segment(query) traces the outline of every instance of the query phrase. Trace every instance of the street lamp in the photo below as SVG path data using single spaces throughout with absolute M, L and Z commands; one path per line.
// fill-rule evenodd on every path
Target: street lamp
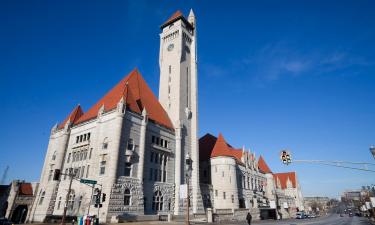
M 375 146 L 371 145 L 370 147 L 370 151 L 372 155 L 374 158 L 375 160 Z
M 189 225 L 189 208 L 190 204 L 189 191 L 189 178 L 191 177 L 192 167 L 192 161 L 188 153 L 187 152 L 185 159 L 185 175 L 186 181 L 187 193 L 186 216 L 186 220 L 185 224 L 188 225 Z

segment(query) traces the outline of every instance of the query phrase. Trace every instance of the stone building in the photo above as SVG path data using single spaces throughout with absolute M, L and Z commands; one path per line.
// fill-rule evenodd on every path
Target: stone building
M 187 19 L 178 11 L 161 26 L 159 63 L 160 67 L 160 77 L 159 100 L 155 96 L 138 70 L 134 69 L 89 109 L 85 112 L 78 104 L 62 123 L 56 125 L 52 128 L 47 151 L 40 179 L 40 185 L 30 219 L 32 221 L 44 221 L 50 218 L 61 218 L 67 201 L 67 215 L 72 216 L 88 214 L 99 214 L 100 222 L 117 221 L 119 216 L 172 213 L 176 215 L 183 213 L 183 202 L 179 198 L 180 185 L 185 183 L 184 165 L 186 154 L 192 158 L 192 175 L 190 180 L 192 192 L 192 212 L 204 211 L 200 195 L 198 175 L 199 163 L 197 134 L 198 130 L 197 85 L 196 38 L 195 17 L 191 10 Z M 108 197 L 99 210 L 94 210 L 92 198 L 92 188 L 76 180 L 77 179 L 88 179 L 97 181 L 101 185 L 102 193 L 106 193 Z M 55 170 L 62 172 L 60 179 L 54 180 Z M 69 174 L 75 174 L 75 180 L 70 182 Z M 70 196 L 66 196 L 70 184 L 72 189 Z
M 207 134 L 200 139 L 200 172 L 202 196 L 205 207 L 212 207 L 218 212 L 225 210 L 229 210 L 246 209 L 251 211 L 254 215 L 254 219 L 260 218 L 276 218 L 275 198 L 272 173 L 262 156 L 257 161 L 255 154 L 243 149 L 235 148 L 226 142 L 222 134 L 217 137 Z
M 22 180 L 14 180 L 8 185 L 0 185 L 0 218 L 5 217 L 15 223 L 23 223 L 28 220 L 27 216 L 28 216 L 34 202 L 35 198 L 36 191 L 38 187 L 38 183 L 29 183 Z
M 297 211 L 304 211 L 304 205 L 301 187 L 298 181 L 297 177 L 296 172 L 288 172 L 284 173 L 273 173 L 276 188 L 276 192 L 278 197 L 278 202 L 283 218 L 288 217 L 294 217 Z
M 277 217 L 277 208 L 281 198 L 277 194 L 283 195 L 282 199 L 288 199 L 294 192 L 275 187 L 278 181 L 262 157 L 256 158 L 255 154 L 243 149 L 238 149 L 228 145 L 221 134 L 218 138 L 208 134 L 198 140 L 198 83 L 197 68 L 196 19 L 192 10 L 186 19 L 178 10 L 166 22 L 161 25 L 159 61 L 160 72 L 159 99 L 154 95 L 139 71 L 135 69 L 122 79 L 89 109 L 85 111 L 78 104 L 63 121 L 52 128 L 40 180 L 40 184 L 32 207 L 28 214 L 29 221 L 48 221 L 61 219 L 66 204 L 68 216 L 72 217 L 89 214 L 99 216 L 101 222 L 116 222 L 122 219 L 136 216 L 169 214 L 182 215 L 186 206 L 180 195 L 182 185 L 189 181 L 191 193 L 191 213 L 196 214 L 204 213 L 205 208 L 214 208 L 215 212 L 238 209 L 245 213 L 250 210 L 259 218 Z M 98 186 L 107 197 L 99 209 L 94 207 L 93 187 L 79 182 L 80 178 L 97 181 Z M 188 155 L 192 161 L 192 173 L 189 180 L 185 173 L 185 159 Z M 62 176 L 55 176 L 59 170 Z M 72 190 L 68 196 L 69 186 Z
M 328 208 L 328 204 L 330 201 L 331 200 L 327 197 L 321 197 L 315 196 L 313 197 L 304 197 L 304 207 L 306 211 L 306 212 L 311 213 L 319 214 L 321 212 L 325 212 Z

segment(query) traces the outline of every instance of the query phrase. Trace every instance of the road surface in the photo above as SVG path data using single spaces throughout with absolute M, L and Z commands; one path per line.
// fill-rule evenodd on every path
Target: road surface
M 344 217 L 340 217 L 339 214 L 331 214 L 331 215 L 323 217 L 308 219 L 296 220 L 298 219 L 275 221 L 255 221 L 251 224 L 254 225 L 371 225 L 367 218 L 353 216 L 355 217 L 349 217 L 348 215 L 344 215 Z M 237 223 L 225 223 L 225 224 L 232 225 L 247 225 L 247 223 L 243 222 L 239 222 Z

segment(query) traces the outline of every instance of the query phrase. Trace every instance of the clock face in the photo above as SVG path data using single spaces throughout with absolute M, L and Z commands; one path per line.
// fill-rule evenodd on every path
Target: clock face
M 167 48 L 168 51 L 172 51 L 174 47 L 174 44 L 170 44 Z

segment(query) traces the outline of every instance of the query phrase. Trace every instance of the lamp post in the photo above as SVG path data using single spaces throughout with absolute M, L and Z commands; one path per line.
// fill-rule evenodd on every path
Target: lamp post
M 369 150 L 370 150 L 371 153 L 375 160 L 375 146 L 371 145 Z
M 187 225 L 191 224 L 189 222 L 189 208 L 190 204 L 189 191 L 189 178 L 191 177 L 192 167 L 192 161 L 189 155 L 190 154 L 186 154 L 185 161 L 185 175 L 187 191 L 186 209 L 186 219 L 185 224 Z

